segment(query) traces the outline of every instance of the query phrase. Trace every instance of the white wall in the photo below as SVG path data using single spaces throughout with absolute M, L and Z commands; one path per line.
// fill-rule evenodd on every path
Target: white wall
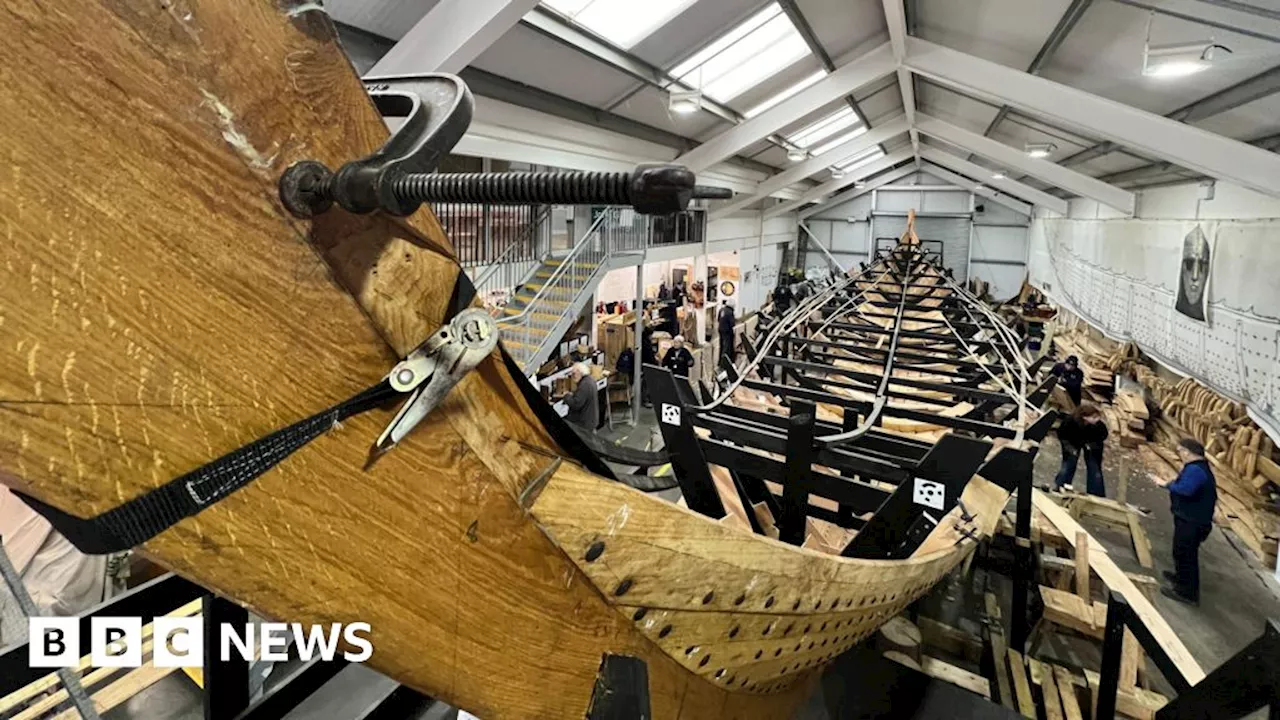
M 1136 218 L 1117 217 L 1115 212 L 1092 201 L 1073 200 L 1067 218 L 1050 214 L 1034 219 L 1031 231 L 1031 279 L 1034 284 L 1111 336 L 1136 341 L 1144 351 L 1182 373 L 1192 375 L 1227 395 L 1246 402 L 1256 420 L 1279 438 L 1276 406 L 1280 391 L 1280 201 L 1234 186 L 1218 183 L 1213 200 L 1198 200 L 1198 185 L 1153 189 L 1140 194 Z M 1199 223 L 1212 248 L 1209 324 L 1195 322 L 1174 311 L 1183 238 Z
M 1017 295 L 1027 274 L 1029 232 L 1030 218 L 997 203 L 979 198 L 978 202 L 985 208 L 974 215 L 972 244 L 970 252 L 970 276 L 990 282 L 992 298 L 1006 300 Z
M 920 216 L 918 223 L 921 237 L 929 240 L 929 232 L 945 232 L 951 251 L 946 258 L 959 279 L 968 275 L 991 283 L 993 296 L 1001 300 L 1016 295 L 1026 274 L 1026 266 L 1029 218 L 985 199 L 976 198 L 985 211 L 970 214 L 972 196 L 968 191 L 927 189 L 913 190 L 900 188 L 954 186 L 927 173 L 921 172 L 910 175 L 883 188 L 823 209 L 805 220 L 818 241 L 848 268 L 866 260 L 874 246 L 874 236 L 899 235 L 906 222 L 900 215 L 914 208 Z M 827 262 L 820 252 L 810 252 L 805 260 L 807 269 L 826 269 Z M 929 213 L 963 215 L 967 218 L 928 218 Z
M 737 306 L 739 315 L 758 310 L 769 292 L 776 285 L 785 244 L 795 240 L 798 227 L 796 214 L 790 213 L 762 221 L 760 212 L 742 212 L 730 217 L 708 222 L 707 243 L 709 251 L 718 253 L 737 250 L 742 280 Z

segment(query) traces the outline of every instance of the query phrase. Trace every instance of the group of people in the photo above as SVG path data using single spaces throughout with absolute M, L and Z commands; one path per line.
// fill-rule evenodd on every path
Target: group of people
M 1174 570 L 1162 573 L 1170 584 L 1161 587 L 1162 594 L 1183 603 L 1198 605 L 1200 597 L 1199 548 L 1210 533 L 1217 496 L 1215 476 L 1206 458 L 1204 445 L 1193 438 L 1183 438 L 1176 449 L 1184 465 L 1175 479 L 1158 478 L 1154 481 L 1169 492 L 1174 524 L 1172 547 Z M 1086 490 L 1091 495 L 1105 497 L 1106 493 L 1102 464 L 1104 448 L 1109 433 L 1098 407 L 1082 401 L 1084 374 L 1075 355 L 1054 366 L 1052 371 L 1075 406 L 1073 413 L 1061 421 L 1058 432 L 1062 456 L 1061 465 L 1054 482 L 1058 492 L 1073 482 L 1080 456 L 1084 454 L 1086 469 Z

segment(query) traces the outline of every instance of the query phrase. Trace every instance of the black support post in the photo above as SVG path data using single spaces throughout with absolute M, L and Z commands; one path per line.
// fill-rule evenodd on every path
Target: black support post
M 1122 595 L 1113 591 L 1109 595 L 1107 618 L 1103 640 L 1103 651 L 1100 672 L 1100 676 L 1094 720 L 1112 720 L 1115 715 L 1124 633 L 1131 611 L 1129 604 Z
M 1011 627 L 1011 646 L 1023 652 L 1030 633 L 1028 621 L 1028 606 L 1035 566 L 1031 541 L 1031 526 L 1033 483 L 1033 467 L 1028 456 L 1025 462 L 1016 463 L 1010 471 L 1016 477 L 1016 509 L 1014 551 L 1014 568 Z
M 249 661 L 233 652 L 227 659 L 221 658 L 220 647 L 221 627 L 227 626 L 238 635 L 242 634 L 249 621 L 248 611 L 242 607 L 210 593 L 204 597 L 202 611 L 204 634 L 203 690 L 204 720 L 232 720 L 249 706 Z
M 715 519 L 724 517 L 726 512 L 718 494 L 693 426 L 693 414 L 686 409 L 692 402 L 692 393 L 686 378 L 677 378 L 668 370 L 647 364 L 643 369 L 667 452 L 685 501 L 690 509 Z
M 791 402 L 791 412 L 787 434 L 785 476 L 782 507 L 783 514 L 778 523 L 781 541 L 795 545 L 804 544 L 809 494 L 807 485 L 813 459 L 813 440 L 816 409 L 813 403 L 802 399 Z

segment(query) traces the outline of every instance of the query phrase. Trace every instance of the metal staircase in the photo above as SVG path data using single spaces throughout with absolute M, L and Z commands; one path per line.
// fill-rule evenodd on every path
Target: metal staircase
M 630 208 L 611 207 L 602 209 L 584 235 L 565 257 L 547 257 L 515 294 L 498 321 L 504 347 L 525 373 L 530 373 L 546 360 L 578 317 L 584 305 L 590 301 L 602 277 L 610 268 L 610 258 L 618 253 L 643 252 L 650 234 L 650 217 L 633 212 Z

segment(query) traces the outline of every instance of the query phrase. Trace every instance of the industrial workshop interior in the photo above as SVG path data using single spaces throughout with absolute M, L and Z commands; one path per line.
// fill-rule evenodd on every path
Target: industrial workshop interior
M 1280 718 L 1280 0 L 7 0 L 0 16 L 0 720 L 840 720 L 860 718 L 1092 720 Z

